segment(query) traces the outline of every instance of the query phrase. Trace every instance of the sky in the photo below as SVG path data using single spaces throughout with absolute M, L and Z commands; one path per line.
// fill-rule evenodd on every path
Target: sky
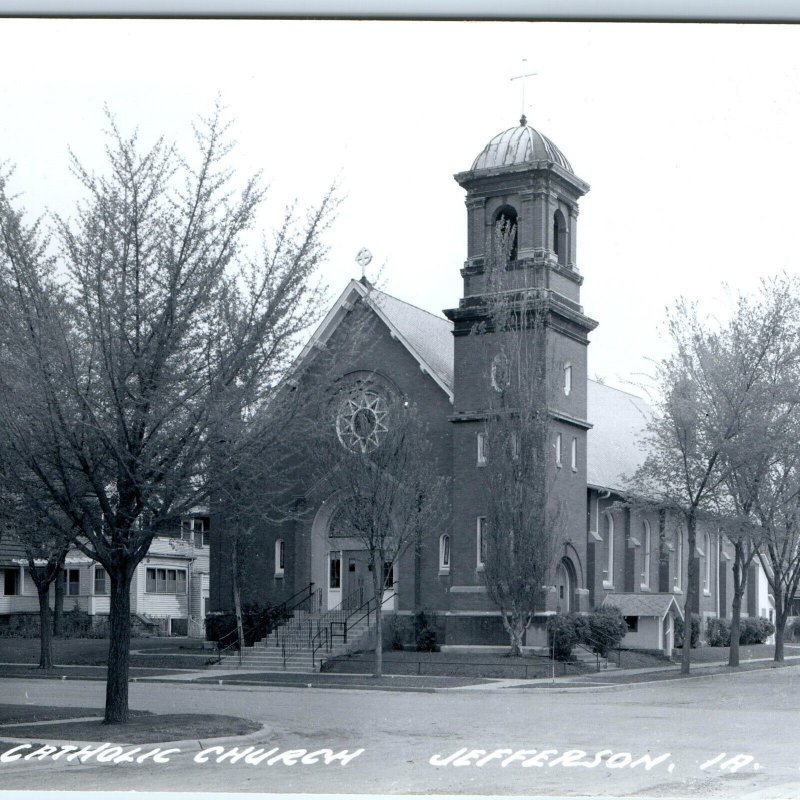
M 0 20 L 0 160 L 17 165 L 11 184 L 32 216 L 50 210 L 69 217 L 82 190 L 69 169 L 69 149 L 90 169 L 102 170 L 106 105 L 124 131 L 138 128 L 143 144 L 162 136 L 189 150 L 192 122 L 211 111 L 218 96 L 228 109 L 237 143 L 232 163 L 242 177 L 261 170 L 271 189 L 260 221 L 265 229 L 277 223 L 286 202 L 313 205 L 335 180 L 344 199 L 329 237 L 330 255 L 323 272 L 333 301 L 349 279 L 362 275 L 354 257 L 365 246 L 374 256 L 367 271 L 387 292 L 436 313 L 459 304 L 467 240 L 464 194 L 452 174 L 466 170 L 492 136 L 517 124 L 522 108 L 519 73 L 536 72 L 526 83 L 525 110 L 529 123 L 556 143 L 592 190 L 581 200 L 576 263 L 583 277 L 583 311 L 600 323 L 590 340 L 589 375 L 640 394 L 652 383 L 653 361 L 668 353 L 664 322 L 668 310 L 680 295 L 696 302 L 702 314 L 723 318 L 737 292 L 753 293 L 764 275 L 800 272 L 800 229 L 797 196 L 800 174 L 800 28 L 786 25 L 612 23 L 208 20 Z

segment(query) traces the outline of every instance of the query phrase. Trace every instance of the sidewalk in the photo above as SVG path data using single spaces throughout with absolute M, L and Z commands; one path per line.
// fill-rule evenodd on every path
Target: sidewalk
M 789 655 L 781 665 L 766 657 L 743 660 L 738 668 L 730 668 L 725 661 L 691 663 L 690 675 L 681 675 L 679 663 L 650 667 L 584 673 L 577 675 L 528 679 L 488 678 L 457 676 L 386 674 L 377 679 L 370 673 L 273 673 L 250 669 L 211 670 L 131 668 L 131 683 L 180 683 L 206 686 L 212 688 L 219 686 L 307 688 L 433 692 L 444 691 L 494 691 L 510 689 L 553 690 L 576 690 L 621 688 L 633 684 L 689 679 L 756 670 L 800 666 L 800 656 Z M 0 664 L 0 678 L 32 678 L 58 680 L 105 680 L 105 667 L 58 666 L 49 674 L 37 673 L 33 665 L 13 664 Z

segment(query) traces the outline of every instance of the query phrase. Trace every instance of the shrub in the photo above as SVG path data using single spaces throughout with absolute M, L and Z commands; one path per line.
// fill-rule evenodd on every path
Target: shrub
M 691 620 L 690 648 L 695 648 L 698 646 L 700 633 L 700 619 L 698 615 L 692 613 Z M 675 627 L 675 649 L 683 648 L 684 638 L 684 621 L 680 619 L 676 618 L 674 623 Z
M 731 634 L 729 622 L 725 619 L 719 618 L 710 618 L 707 624 L 706 635 L 707 644 L 712 647 L 728 647 L 730 644 Z
M 583 634 L 582 641 L 592 648 L 594 652 L 606 658 L 610 650 L 617 647 L 626 634 L 628 629 L 627 624 L 620 610 L 613 606 L 602 606 L 587 616 L 587 626 L 578 628 Z
M 548 639 L 548 644 L 555 659 L 561 661 L 570 661 L 572 657 L 572 649 L 578 640 L 575 623 L 575 619 L 572 615 L 557 614 L 549 618 L 547 623 Z
M 767 619 L 763 617 L 756 618 L 752 617 L 742 617 L 740 621 L 740 630 L 739 643 L 744 645 L 761 644 L 765 642 L 768 637 L 774 633 L 775 629 L 774 625 Z
M 420 652 L 439 652 L 439 647 L 437 643 L 437 636 L 435 620 L 429 620 L 424 611 L 419 611 L 414 618 L 414 629 L 416 650 Z

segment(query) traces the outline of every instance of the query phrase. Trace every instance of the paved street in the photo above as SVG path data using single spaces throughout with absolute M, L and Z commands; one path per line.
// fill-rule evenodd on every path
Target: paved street
M 169 755 L 169 764 L 29 761 L 0 762 L 0 783 L 3 789 L 236 791 L 344 793 L 593 794 L 658 796 L 795 797 L 800 793 L 800 744 L 795 737 L 800 667 L 619 687 L 564 691 L 521 687 L 456 689 L 433 693 L 207 686 L 157 683 L 131 685 L 131 707 L 158 712 L 202 710 L 212 713 L 233 714 L 264 722 L 265 730 L 243 742 L 227 742 L 219 747 L 250 746 L 276 752 L 258 764 L 214 762 L 220 751 L 205 755 L 206 763 L 196 763 L 199 743 Z M 99 681 L 0 680 L 0 702 L 102 707 L 104 684 Z M 365 750 L 347 763 L 324 764 L 324 755 L 310 756 L 314 764 L 302 764 L 302 752 L 279 757 L 288 750 L 316 751 L 327 748 L 335 752 Z M 449 757 L 458 751 L 464 765 L 431 766 L 431 756 Z M 699 766 L 725 752 L 725 756 L 703 771 Z

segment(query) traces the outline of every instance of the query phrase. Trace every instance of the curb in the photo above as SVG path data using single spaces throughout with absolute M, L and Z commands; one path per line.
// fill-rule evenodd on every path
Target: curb
M 243 743 L 262 739 L 267 728 L 265 724 L 258 731 L 238 736 L 234 735 L 164 742 L 154 742 L 143 744 L 108 742 L 115 746 L 138 747 L 157 747 L 161 749 L 174 748 L 179 749 L 183 752 L 198 752 L 209 746 L 236 742 Z M 60 747 L 68 745 L 75 746 L 98 746 L 107 742 L 103 741 L 56 739 L 40 737 L 17 738 L 4 736 L 0 728 L 0 740 L 14 744 L 30 743 L 32 738 L 36 739 L 38 743 L 51 745 Z

